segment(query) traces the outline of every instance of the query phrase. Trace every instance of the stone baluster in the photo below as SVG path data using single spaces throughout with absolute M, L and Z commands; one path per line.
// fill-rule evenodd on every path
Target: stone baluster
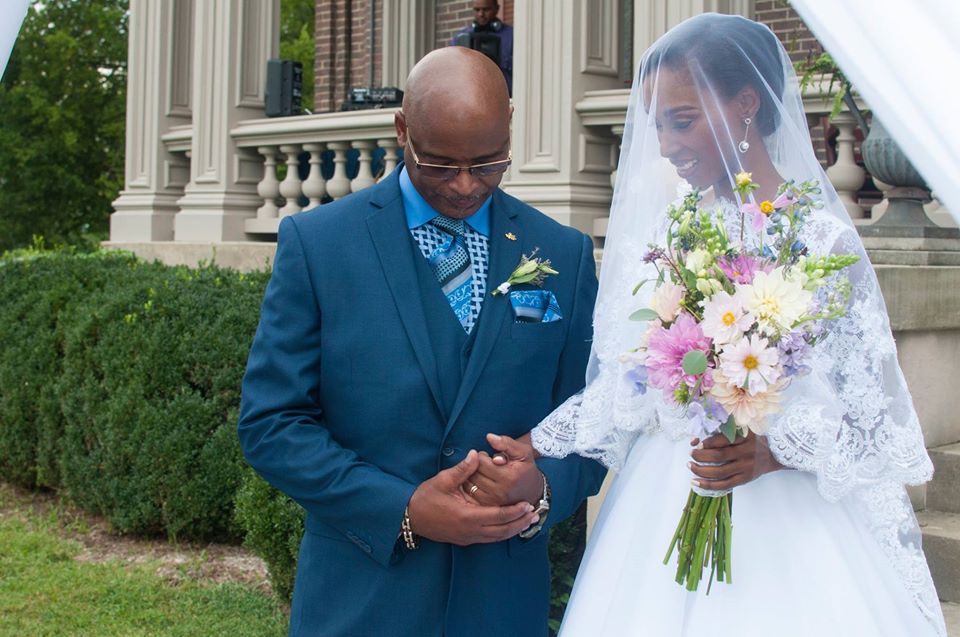
M 351 183 L 346 174 L 346 150 L 350 147 L 348 142 L 330 142 L 327 147 L 335 153 L 334 160 L 334 173 L 331 179 L 327 183 L 327 193 L 335 200 L 347 195 L 351 193 Z
M 273 146 L 258 147 L 258 151 L 264 158 L 264 166 L 263 175 L 257 186 L 257 193 L 263 199 L 263 203 L 257 210 L 257 219 L 270 219 L 277 218 L 279 210 L 275 201 L 280 193 L 280 184 L 276 172 L 276 155 L 277 147 Z
M 841 112 L 833 119 L 832 123 L 839 131 L 836 154 L 837 158 L 836 162 L 826 170 L 826 174 L 836 190 L 850 217 L 854 219 L 861 219 L 865 217 L 865 212 L 856 199 L 856 194 L 864 182 L 865 176 L 865 170 L 855 163 L 853 150 L 855 140 L 854 131 L 856 127 L 856 120 L 849 112 Z
M 384 169 L 380 179 L 381 180 L 385 178 L 393 172 L 399 162 L 398 149 L 398 144 L 396 138 L 379 139 L 377 144 L 385 150 L 384 163 Z
M 310 170 L 307 179 L 303 182 L 302 189 L 304 195 L 309 198 L 309 207 L 312 208 L 320 205 L 321 201 L 326 193 L 326 182 L 322 176 L 321 167 L 321 154 L 325 146 L 320 143 L 310 143 L 303 146 L 304 150 L 310 153 Z
M 288 216 L 301 211 L 299 200 L 302 182 L 299 176 L 299 155 L 301 151 L 300 144 L 280 145 L 280 151 L 286 155 L 287 174 L 280 185 L 280 194 L 285 198 L 286 202 L 279 212 L 280 217 Z
M 373 175 L 372 168 L 372 151 L 377 144 L 371 140 L 353 141 L 352 146 L 359 151 L 359 168 L 357 176 L 351 182 L 351 189 L 353 193 L 375 184 L 376 180 Z

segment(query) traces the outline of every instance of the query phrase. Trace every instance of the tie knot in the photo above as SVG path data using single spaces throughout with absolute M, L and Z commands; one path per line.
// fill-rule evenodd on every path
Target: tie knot
M 465 232 L 465 224 L 463 220 L 453 219 L 442 215 L 438 215 L 431 220 L 430 223 L 449 234 L 459 236 L 463 236 Z

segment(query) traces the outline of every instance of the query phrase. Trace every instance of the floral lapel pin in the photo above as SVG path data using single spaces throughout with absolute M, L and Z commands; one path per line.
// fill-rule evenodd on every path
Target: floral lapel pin
M 502 283 L 492 292 L 492 296 L 506 294 L 512 286 L 519 284 L 530 284 L 541 288 L 547 276 L 560 274 L 559 272 L 551 267 L 551 261 L 548 259 L 534 258 L 540 248 L 535 248 L 530 255 L 522 255 L 519 264 L 506 281 Z

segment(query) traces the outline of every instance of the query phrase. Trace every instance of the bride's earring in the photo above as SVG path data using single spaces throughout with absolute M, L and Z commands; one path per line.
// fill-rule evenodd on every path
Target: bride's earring
M 751 118 L 747 117 L 744 120 L 745 127 L 744 138 L 738 145 L 738 149 L 740 153 L 745 153 L 749 150 L 750 146 L 749 142 L 747 140 L 747 136 L 750 126 L 752 122 Z

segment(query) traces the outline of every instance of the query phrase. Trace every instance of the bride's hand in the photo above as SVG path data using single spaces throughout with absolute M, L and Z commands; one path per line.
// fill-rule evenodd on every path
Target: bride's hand
M 745 437 L 738 436 L 732 444 L 721 434 L 717 434 L 703 441 L 701 449 L 699 439 L 692 440 L 691 445 L 697 447 L 691 455 L 695 462 L 690 463 L 690 469 L 697 477 L 695 481 L 699 487 L 708 489 L 727 490 L 747 483 L 767 473 L 784 468 L 773 456 L 765 436 L 756 436 L 752 431 Z M 716 466 L 701 465 L 696 463 L 723 463 Z
M 521 455 L 525 457 L 529 457 L 535 460 L 543 457 L 532 445 L 531 433 L 528 433 L 515 439 L 511 439 L 506 436 L 496 436 L 488 434 L 487 440 L 496 451 L 492 458 L 495 464 L 502 466 L 508 462 L 507 457 L 511 455 Z M 522 449 L 522 453 L 518 453 Z

